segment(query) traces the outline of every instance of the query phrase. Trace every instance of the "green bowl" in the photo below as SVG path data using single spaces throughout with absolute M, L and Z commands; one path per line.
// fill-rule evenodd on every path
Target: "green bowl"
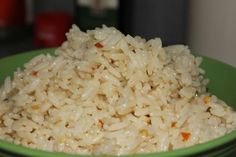
M 209 91 L 217 96 L 236 109 L 236 87 L 235 83 L 236 79 L 236 68 L 218 61 L 203 56 L 203 62 L 201 66 L 206 72 L 206 77 L 210 78 L 210 83 L 208 86 Z M 229 134 L 211 141 L 201 144 L 186 148 L 183 148 L 167 152 L 133 155 L 129 155 L 129 157 L 170 157 L 197 156 L 216 157 L 220 157 L 233 156 L 234 153 L 236 153 L 236 131 L 234 131 Z M 4 141 L 0 141 L 0 156 L 11 157 L 15 156 L 50 157 L 81 157 L 83 156 L 90 157 L 85 155 L 70 155 L 62 153 L 54 153 L 38 150 L 27 148 Z M 18 67 L 22 67 L 23 64 L 31 59 L 32 57 L 42 53 L 53 53 L 55 49 L 42 49 L 8 57 L 0 59 L 0 84 L 3 84 L 5 77 L 12 75 L 13 71 Z

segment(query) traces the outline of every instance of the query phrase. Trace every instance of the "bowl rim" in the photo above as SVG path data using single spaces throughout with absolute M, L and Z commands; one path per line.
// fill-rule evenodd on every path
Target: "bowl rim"
M 123 155 L 121 156 L 124 157 L 150 157 L 159 156 L 163 157 L 178 156 L 184 156 L 200 154 L 206 152 L 219 148 L 219 149 L 226 145 L 231 144 L 236 142 L 236 129 L 228 134 L 209 141 L 199 144 L 183 148 L 176 149 L 171 151 L 159 152 L 143 154 Z M 42 150 L 29 148 L 19 145 L 14 144 L 4 140 L 0 140 L 0 153 L 1 151 L 7 153 L 8 153 L 19 156 L 20 155 L 25 155 L 34 157 L 38 157 L 42 156 L 49 157 L 90 157 L 91 155 L 69 154 L 58 152 L 50 152 Z M 4 60 L 21 57 L 24 56 L 31 56 L 30 58 L 35 55 L 43 53 L 46 54 L 50 53 L 49 54 L 54 52 L 55 48 L 51 48 L 47 49 L 42 49 L 30 51 L 19 54 L 17 54 L 2 58 L 0 58 L 0 62 Z M 217 60 L 205 56 L 199 55 L 197 55 L 203 57 L 204 59 L 214 61 L 231 67 L 236 68 L 235 67 Z M 98 155 L 98 157 L 100 157 L 103 155 Z

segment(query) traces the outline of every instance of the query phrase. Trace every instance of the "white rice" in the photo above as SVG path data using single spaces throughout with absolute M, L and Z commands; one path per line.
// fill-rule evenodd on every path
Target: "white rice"
M 206 92 L 207 79 L 203 79 L 204 70 L 199 68 L 201 58 L 192 56 L 188 47 L 181 45 L 174 45 L 163 48 L 159 37 L 148 41 L 139 37 L 125 36 L 117 30 L 106 26 L 85 32 L 81 32 L 79 28 L 74 25 L 67 35 L 67 40 L 56 51 L 56 56 L 44 55 L 37 56 L 27 63 L 24 69 L 16 71 L 12 80 L 8 77 L 0 91 L 0 138 L 6 140 L 29 147 L 51 151 L 84 154 L 112 154 L 117 155 L 143 153 L 166 151 L 202 143 L 226 134 L 236 129 L 236 113 L 222 101 L 215 96 Z

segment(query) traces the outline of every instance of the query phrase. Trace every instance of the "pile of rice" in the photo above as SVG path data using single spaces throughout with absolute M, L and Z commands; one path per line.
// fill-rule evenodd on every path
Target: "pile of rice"
M 55 51 L 56 55 L 39 55 L 24 65 L 24 70 L 18 69 L 11 80 L 8 76 L 0 92 L 0 138 L 11 142 L 29 147 L 50 151 L 84 154 L 111 154 L 118 155 L 166 151 L 202 143 L 226 134 L 236 129 L 236 113 L 222 101 L 207 92 L 206 87 L 208 80 L 203 78 L 204 70 L 200 68 L 201 58 L 192 56 L 187 46 L 177 45 L 163 47 L 160 38 L 151 39 L 147 41 L 140 37 L 126 36 L 114 28 L 110 28 L 105 26 L 84 32 L 74 25 L 67 35 L 67 40 Z

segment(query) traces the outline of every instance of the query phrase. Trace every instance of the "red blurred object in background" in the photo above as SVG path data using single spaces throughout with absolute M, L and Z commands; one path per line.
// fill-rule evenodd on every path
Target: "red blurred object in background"
M 63 43 L 62 42 L 66 40 L 65 34 L 69 29 L 70 28 L 72 23 L 72 19 L 71 15 L 65 12 L 62 12 L 57 11 L 53 12 L 47 12 L 41 13 L 37 15 L 35 20 L 34 37 L 34 42 L 35 46 L 44 47 L 54 47 L 59 46 Z
M 24 25 L 26 21 L 25 17 L 26 17 L 25 5 L 25 1 L 23 0 L 0 0 L 0 27 L 18 26 L 20 26 Z

